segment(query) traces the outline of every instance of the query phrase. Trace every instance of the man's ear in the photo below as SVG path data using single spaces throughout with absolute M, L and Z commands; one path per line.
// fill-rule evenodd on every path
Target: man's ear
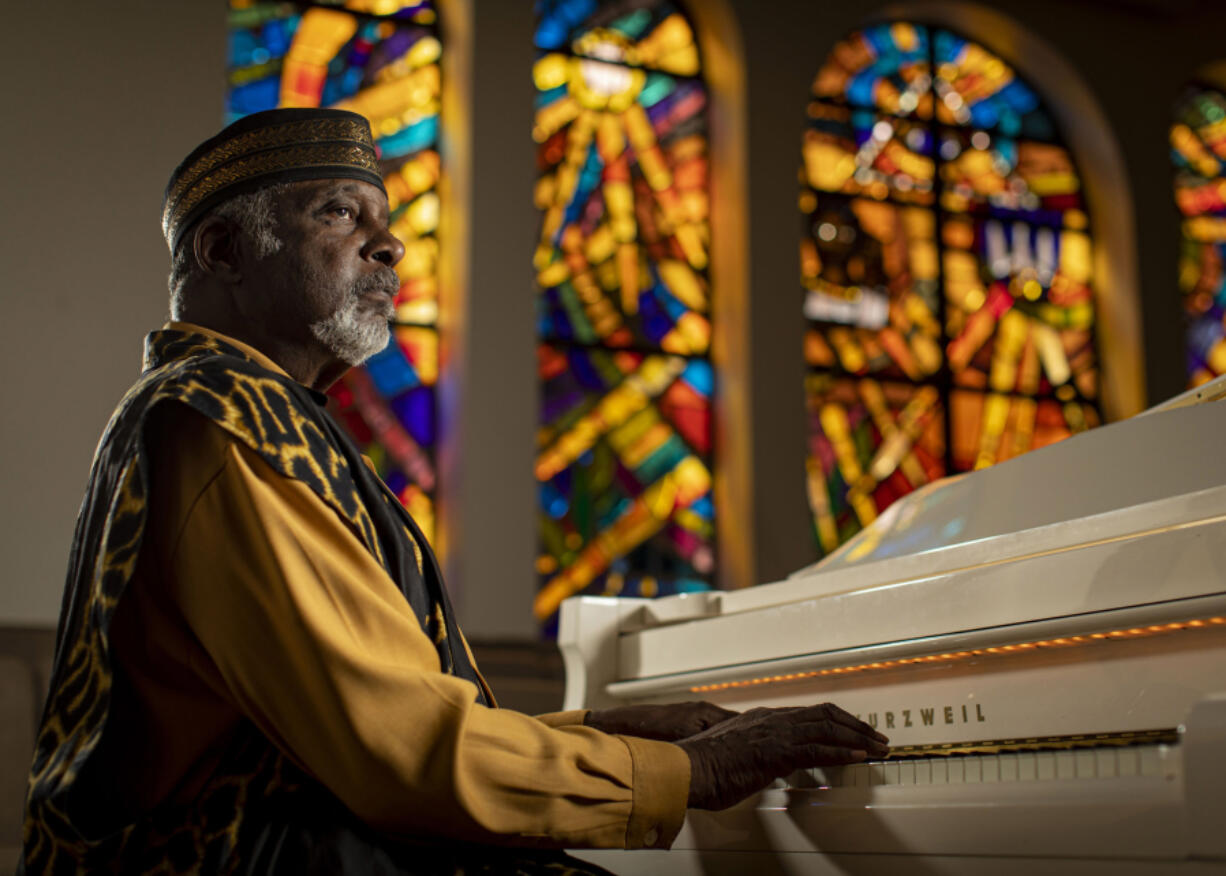
M 224 283 L 236 283 L 242 280 L 240 236 L 237 227 L 230 221 L 220 216 L 213 215 L 203 218 L 193 233 L 193 256 L 204 273 Z

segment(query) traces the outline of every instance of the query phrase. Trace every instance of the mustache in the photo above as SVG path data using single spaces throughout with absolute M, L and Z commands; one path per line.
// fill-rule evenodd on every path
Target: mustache
M 355 282 L 353 289 L 354 296 L 372 292 L 379 291 L 391 296 L 395 296 L 400 288 L 400 281 L 398 276 L 392 268 L 385 265 L 380 267 L 374 272 L 361 278 Z
M 368 292 L 382 292 L 390 298 L 383 305 L 383 316 L 390 321 L 395 315 L 395 308 L 394 299 L 400 288 L 400 279 L 394 270 L 387 266 L 382 266 L 374 272 L 361 278 L 355 282 L 351 291 L 350 301 L 356 305 L 360 298 Z

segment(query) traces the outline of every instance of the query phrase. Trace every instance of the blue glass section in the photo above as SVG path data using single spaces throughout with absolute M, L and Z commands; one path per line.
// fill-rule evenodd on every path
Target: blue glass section
M 647 9 L 639 9 L 616 20 L 609 25 L 610 29 L 621 33 L 632 40 L 636 40 L 641 36 L 651 23 L 651 12 Z
M 954 61 L 965 45 L 965 41 L 944 30 L 937 30 L 934 37 L 934 57 L 937 65 Z
M 1017 168 L 1018 157 L 1017 142 L 1014 140 L 1002 137 L 998 137 L 993 142 L 993 147 L 1009 165 L 1011 171 Z
M 657 135 L 662 137 L 677 123 L 672 117 L 678 104 L 686 104 L 697 94 L 700 104 L 705 104 L 705 92 L 702 86 L 692 81 L 683 81 L 673 91 L 647 110 L 649 118 L 656 129 Z
M 570 504 L 566 497 L 551 480 L 541 483 L 539 489 L 539 505 L 551 517 L 555 519 L 562 519 L 569 510 Z
M 651 291 L 663 308 L 665 312 L 674 323 L 689 309 L 673 295 L 662 282 L 658 282 Z
M 847 87 L 848 101 L 854 104 L 869 106 L 873 105 L 874 86 L 878 80 L 880 73 L 872 65 L 857 73 Z
M 379 45 L 379 56 L 368 67 L 368 72 L 372 79 L 380 70 L 403 57 L 421 36 L 421 32 L 414 29 L 399 28 Z
M 638 466 L 635 471 L 635 476 L 644 483 L 653 483 L 670 471 L 682 459 L 689 454 L 687 447 L 677 435 L 673 434 L 645 459 Z
M 672 92 L 675 86 L 675 80 L 671 77 L 658 73 L 648 73 L 645 83 L 637 99 L 642 106 L 649 108 L 665 98 Z
M 689 593 L 704 592 L 712 590 L 711 584 L 699 579 L 687 578 L 676 579 L 675 588 L 678 593 Z
M 714 508 L 710 491 L 689 506 L 690 511 L 709 521 L 713 519 L 714 513 Z
M 283 57 L 289 50 L 297 25 L 300 20 L 300 15 L 294 15 L 284 19 L 276 19 L 266 22 L 261 30 L 261 34 L 265 48 L 269 53 L 271 57 Z
M 383 160 L 387 160 L 402 157 L 433 145 L 437 139 L 439 122 L 437 116 L 430 116 L 390 136 L 379 139 L 377 143 Z
M 1212 320 L 1198 320 L 1189 324 L 1187 336 L 1189 343 L 1189 350 L 1200 351 L 1207 351 L 1212 347 L 1222 338 L 1224 331 L 1220 321 Z M 1200 365 L 1199 361 L 1195 364 Z
M 398 496 L 409 483 L 408 479 L 398 468 L 393 465 L 383 478 L 390 490 Z
M 568 352 L 567 359 L 572 373 L 582 388 L 598 391 L 602 391 L 606 388 L 604 381 L 593 365 L 587 351 L 581 350 L 573 350 Z
M 1020 114 L 1029 113 L 1039 107 L 1039 100 L 1036 94 L 1018 79 L 1014 79 L 999 92 L 999 97 Z
M 901 59 L 899 51 L 895 43 L 889 27 L 880 25 L 867 28 L 863 31 L 864 38 L 872 48 L 879 60 L 875 66 L 879 69 L 886 68 L 895 69 Z M 881 64 L 885 60 L 888 64 Z
M 1010 113 L 1006 113 L 1002 118 L 998 129 L 1003 133 L 1009 136 L 1016 136 L 1021 130 L 1021 119 L 1016 114 Z
M 566 96 L 568 90 L 568 86 L 564 84 L 547 91 L 538 92 L 535 98 L 535 108 L 539 109 L 552 103 Z
M 991 100 L 983 100 L 970 106 L 970 121 L 973 126 L 983 128 L 991 128 L 996 126 L 1000 120 L 996 107 Z
M 572 30 L 579 25 L 598 8 L 597 0 L 543 0 L 536 5 L 539 22 L 534 39 L 537 48 L 549 50 L 562 48 L 568 43 Z
M 244 67 L 262 63 L 254 59 L 254 53 L 262 47 L 251 32 L 246 30 L 235 30 L 230 33 L 228 51 L 229 62 L 232 67 Z
M 360 90 L 364 71 L 359 67 L 342 70 L 337 76 L 329 78 L 325 83 L 321 98 L 321 105 L 330 105 L 353 96 Z
M 230 91 L 229 100 L 229 112 L 235 117 L 278 107 L 280 96 L 280 76 L 276 75 L 263 79 L 237 86 Z
M 571 324 L 569 316 L 560 302 L 559 288 L 555 287 L 546 291 L 551 311 L 550 318 L 553 328 L 552 336 L 564 340 L 574 340 L 575 332 Z M 550 332 L 545 334 L 550 337 Z
M 658 343 L 673 328 L 673 322 L 664 311 L 662 307 L 651 291 L 651 289 L 640 293 L 639 300 L 640 313 L 644 333 L 654 343 Z
M 714 376 L 711 364 L 707 360 L 691 359 L 680 377 L 701 396 L 708 398 L 712 395 L 713 390 Z
M 552 482 L 558 491 L 564 495 L 569 496 L 572 489 L 573 469 L 568 467 L 557 474 L 552 480 Z
M 597 521 L 597 529 L 602 530 L 606 529 L 610 526 L 628 509 L 631 504 L 631 500 L 627 497 L 623 495 L 618 497 L 616 501 L 603 510 Z
M 387 398 L 393 397 L 406 390 L 418 385 L 420 380 L 400 349 L 393 340 L 384 350 L 367 361 L 364 366 L 380 394 Z
M 432 388 L 425 386 L 418 386 L 391 401 L 391 406 L 400 421 L 405 427 L 411 436 L 419 445 L 430 447 L 435 443 L 436 430 L 434 401 Z
M 592 192 L 600 182 L 603 163 L 594 142 L 589 147 L 585 163 L 576 185 L 573 197 L 566 209 L 560 231 L 580 217 L 585 209 Z

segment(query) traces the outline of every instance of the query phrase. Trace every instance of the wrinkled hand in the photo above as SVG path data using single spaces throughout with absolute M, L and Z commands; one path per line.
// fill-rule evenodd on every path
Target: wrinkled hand
M 686 751 L 691 760 L 690 808 L 723 809 L 762 789 L 775 779 L 798 769 L 851 763 L 863 760 L 870 755 L 883 758 L 888 752 L 888 738 L 833 704 L 823 704 L 809 707 L 757 708 L 737 715 L 677 744 Z
M 739 714 L 708 702 L 687 702 L 674 704 L 654 705 L 632 705 L 588 712 L 584 724 L 608 733 L 618 734 L 671 742 L 683 739 L 713 727 Z

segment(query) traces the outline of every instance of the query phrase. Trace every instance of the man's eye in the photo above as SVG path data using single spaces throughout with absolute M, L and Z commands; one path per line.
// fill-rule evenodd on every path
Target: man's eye
M 355 212 L 352 208 L 338 205 L 332 208 L 330 212 L 334 215 L 344 219 L 349 219 L 354 218 Z

